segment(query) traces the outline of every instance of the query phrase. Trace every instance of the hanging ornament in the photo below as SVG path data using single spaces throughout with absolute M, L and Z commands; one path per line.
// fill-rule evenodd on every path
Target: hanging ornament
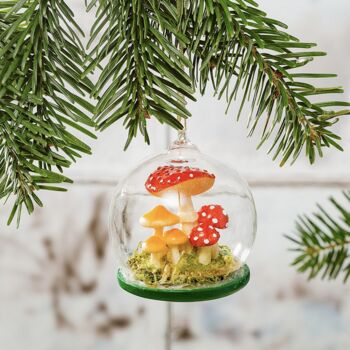
M 197 301 L 215 299 L 229 295 L 243 288 L 249 281 L 250 271 L 245 263 L 254 242 L 256 231 L 256 214 L 254 202 L 249 187 L 236 171 L 221 163 L 201 153 L 198 148 L 188 141 L 183 131 L 167 152 L 156 156 L 142 163 L 121 181 L 113 198 L 110 211 L 110 232 L 118 258 L 118 282 L 123 289 L 133 294 L 147 298 L 168 301 Z

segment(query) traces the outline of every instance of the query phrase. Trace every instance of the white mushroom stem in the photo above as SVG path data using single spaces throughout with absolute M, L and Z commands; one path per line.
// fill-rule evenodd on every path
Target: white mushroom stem
M 179 211 L 178 215 L 180 218 L 181 227 L 183 232 L 185 232 L 187 236 L 189 236 L 194 226 L 196 225 L 198 217 L 193 205 L 191 196 L 189 196 L 182 192 L 178 192 Z M 191 253 L 192 249 L 191 245 L 188 241 L 185 245 L 184 249 L 187 253 Z
M 211 246 L 212 248 L 211 255 L 212 259 L 216 259 L 218 257 L 219 253 L 219 247 L 217 243 Z
M 197 214 L 195 210 L 194 209 L 191 196 L 186 195 L 185 193 L 179 192 L 178 191 L 179 212 L 178 216 L 180 217 L 180 221 L 182 226 L 182 230 L 188 235 L 190 234 L 197 221 Z
M 155 266 L 158 268 L 162 267 L 161 260 L 164 255 L 164 253 L 151 253 L 150 256 L 150 262 Z
M 172 263 L 175 265 L 179 262 L 180 258 L 180 253 L 178 247 L 179 246 L 172 246 L 170 247 L 171 259 Z
M 200 247 L 199 250 L 199 254 L 198 258 L 199 262 L 203 265 L 207 265 L 211 262 L 212 254 L 212 246 L 206 246 L 204 247 Z

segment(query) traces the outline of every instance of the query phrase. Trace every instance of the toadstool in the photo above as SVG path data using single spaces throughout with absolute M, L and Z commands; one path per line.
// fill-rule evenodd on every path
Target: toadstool
M 204 265 L 208 265 L 211 261 L 212 257 L 212 248 L 218 241 L 220 237 L 219 233 L 213 226 L 204 224 L 199 224 L 193 228 L 189 239 L 192 246 L 199 248 L 199 254 L 198 259 L 200 263 Z
M 190 234 L 192 229 L 195 225 L 197 220 L 197 214 L 194 209 L 191 197 L 207 191 L 213 186 L 215 179 L 215 175 L 208 173 L 208 171 L 197 168 L 191 168 L 187 166 L 163 166 L 157 168 L 157 170 L 150 174 L 145 184 L 145 186 L 149 193 L 155 196 L 161 197 L 167 193 L 175 193 L 178 197 L 180 221 L 182 225 L 182 230 L 188 235 Z
M 143 242 L 142 246 L 142 250 L 147 253 L 150 253 L 150 262 L 158 268 L 162 267 L 161 266 L 161 259 L 167 254 L 168 250 L 168 248 L 165 242 L 161 237 L 155 235 L 150 237 L 145 241 Z
M 140 219 L 140 224 L 145 227 L 155 228 L 155 235 L 162 236 L 163 232 L 163 228 L 167 226 L 171 226 L 179 223 L 179 217 L 171 212 L 165 207 L 161 205 L 158 205 L 150 211 L 143 215 Z
M 222 206 L 215 204 L 208 205 L 202 206 L 198 213 L 198 223 L 213 226 L 214 228 L 221 229 L 227 228 L 228 224 L 229 218 Z M 212 258 L 214 259 L 218 256 L 219 252 L 219 248 L 217 244 L 212 246 Z
M 171 260 L 173 264 L 177 264 L 180 259 L 180 255 L 179 246 L 185 244 L 188 240 L 188 238 L 186 234 L 182 231 L 176 228 L 169 230 L 164 233 L 164 239 L 166 243 L 169 247 L 171 252 Z
M 210 225 L 216 228 L 221 229 L 227 228 L 229 218 L 227 214 L 221 205 L 213 204 L 208 205 L 202 206 L 198 213 L 198 223 L 202 223 Z

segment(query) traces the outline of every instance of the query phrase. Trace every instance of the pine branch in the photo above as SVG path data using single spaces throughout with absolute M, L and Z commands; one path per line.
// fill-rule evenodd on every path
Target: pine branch
M 298 255 L 294 260 L 292 264 L 298 267 L 298 271 L 308 273 L 310 280 L 321 274 L 323 278 L 336 279 L 340 274 L 344 274 L 344 282 L 347 281 L 350 275 L 350 209 L 350 192 L 348 191 L 343 193 L 346 201 L 345 205 L 331 197 L 330 201 L 339 214 L 339 219 L 334 219 L 323 207 L 318 206 L 319 211 L 312 216 L 314 217 L 304 216 L 300 217 L 296 225 L 297 229 L 297 236 L 286 236 L 297 246 L 293 249 Z
M 15 198 L 15 203 L 8 221 L 10 224 L 17 212 L 17 222 L 19 222 L 23 204 L 30 214 L 36 205 L 43 206 L 37 194 L 39 190 L 64 191 L 63 187 L 55 185 L 72 181 L 60 173 L 84 153 L 90 154 L 90 148 L 72 133 L 74 129 L 91 137 L 95 137 L 84 125 L 88 127 L 94 126 L 89 114 L 93 112 L 93 107 L 82 97 L 91 93 L 92 85 L 88 78 L 81 79 L 83 62 L 85 54 L 77 33 L 82 34 L 73 18 L 73 14 L 63 0 L 30 0 L 14 2 L 10 1 L 0 1 L 0 175 L 0 199 L 7 199 L 13 194 Z
M 350 106 L 348 102 L 328 101 L 321 103 L 312 101 L 314 96 L 343 93 L 342 88 L 319 88 L 310 84 L 307 79 L 311 78 L 315 79 L 334 77 L 334 74 L 317 74 L 303 73 L 300 69 L 316 57 L 325 55 L 325 53 L 311 50 L 316 44 L 301 42 L 296 38 L 284 32 L 287 26 L 273 19 L 268 18 L 264 12 L 260 11 L 254 1 L 192 1 L 190 6 L 184 9 L 188 18 L 187 36 L 193 35 L 194 39 L 188 50 L 193 56 L 193 68 L 192 75 L 200 90 L 203 95 L 210 81 L 214 87 L 216 96 L 220 99 L 225 96 L 229 106 L 238 95 L 241 99 L 241 106 L 238 112 L 237 120 L 248 101 L 251 101 L 251 113 L 248 123 L 251 135 L 256 131 L 258 124 L 262 124 L 261 140 L 259 147 L 269 139 L 273 139 L 270 152 L 274 150 L 274 159 L 281 155 L 281 166 L 291 158 L 295 161 L 303 149 L 312 164 L 317 155 L 323 157 L 322 147 L 332 147 L 342 150 L 337 142 L 340 138 L 329 129 L 341 116 L 350 115 L 350 109 L 340 110 L 336 108 Z M 240 90 L 244 91 L 242 96 L 238 94 Z
M 191 62 L 178 48 L 178 41 L 190 42 L 176 28 L 178 20 L 176 9 L 169 1 L 152 1 L 136 0 L 132 1 L 118 0 L 100 1 L 96 21 L 92 29 L 90 45 L 100 33 L 101 37 L 90 54 L 91 61 L 86 70 L 86 74 L 107 61 L 92 93 L 94 97 L 99 99 L 96 109 L 96 120 L 101 131 L 123 117 L 123 125 L 129 130 L 129 136 L 126 144 L 126 148 L 139 130 L 149 144 L 149 138 L 147 132 L 147 120 L 153 115 L 159 122 L 168 124 L 177 129 L 181 129 L 182 125 L 176 118 L 177 114 L 186 117 L 191 115 L 185 107 L 184 96 L 192 99 L 193 89 L 191 80 L 185 70 L 191 68 Z M 91 8 L 96 1 L 89 4 Z
M 281 166 L 291 159 L 295 161 L 303 150 L 312 164 L 318 156 L 323 156 L 323 147 L 334 147 L 340 150 L 339 137 L 330 130 L 340 117 L 350 114 L 350 110 L 341 108 L 350 106 L 348 102 L 334 101 L 316 102 L 315 97 L 343 93 L 342 88 L 319 88 L 309 83 L 308 79 L 333 78 L 335 74 L 315 74 L 305 73 L 300 69 L 317 57 L 326 53 L 311 50 L 316 44 L 305 43 L 285 32 L 286 25 L 267 16 L 254 1 L 250 0 L 144 1 L 130 1 L 93 0 L 88 8 L 99 2 L 97 19 L 92 32 L 92 40 L 100 33 L 105 33 L 91 54 L 94 59 L 88 70 L 95 68 L 105 59 L 109 62 L 102 71 L 98 89 L 94 91 L 95 98 L 102 92 L 96 116 L 101 129 L 124 117 L 124 124 L 129 130 L 128 144 L 140 129 L 148 143 L 147 118 L 152 116 L 175 127 L 180 127 L 174 120 L 175 114 L 180 112 L 186 117 L 190 116 L 179 96 L 183 87 L 174 77 L 181 76 L 187 88 L 185 96 L 193 99 L 193 88 L 197 86 L 203 95 L 210 84 L 214 86 L 216 96 L 220 99 L 225 96 L 229 106 L 238 96 L 242 98 L 238 119 L 246 104 L 251 100 L 251 115 L 248 121 L 251 135 L 256 132 L 258 124 L 262 126 L 260 146 L 272 138 L 270 152 L 274 151 L 274 159 L 281 156 Z M 147 96 L 142 103 L 136 101 L 137 108 L 131 104 L 132 91 L 140 91 L 140 96 Z M 165 86 L 159 79 L 173 68 L 175 74 L 167 74 Z M 182 56 L 176 53 L 176 43 L 183 49 Z M 173 100 L 164 103 L 163 96 L 174 96 Z M 155 112 L 150 105 L 150 101 L 160 109 Z M 183 107 L 175 110 L 175 100 Z M 179 61 L 186 62 L 183 72 Z M 151 63 L 153 70 L 147 75 Z M 136 53 L 136 57 L 125 58 Z M 124 76 L 131 76 L 127 82 Z M 112 99 L 113 90 L 117 92 Z M 186 57 L 193 63 L 188 64 Z M 133 34 L 137 40 L 131 40 Z M 242 90 L 243 96 L 237 94 Z
M 335 101 L 316 102 L 316 97 L 342 92 L 342 88 L 319 88 L 309 83 L 308 79 L 329 78 L 335 75 L 303 73 L 300 69 L 323 52 L 311 51 L 315 44 L 304 43 L 285 32 L 286 25 L 266 16 L 253 0 L 131 0 L 90 0 L 88 9 L 98 5 L 97 17 L 91 33 L 90 45 L 94 46 L 87 57 L 79 38 L 82 32 L 74 21 L 72 12 L 63 0 L 21 0 L 0 2 L 0 198 L 6 199 L 14 193 L 16 200 L 9 222 L 18 214 L 19 219 L 23 204 L 32 213 L 35 203 L 42 204 L 36 193 L 40 189 L 63 190 L 58 184 L 70 181 L 61 172 L 84 153 L 90 153 L 89 147 L 73 134 L 73 129 L 94 137 L 88 128 L 96 125 L 89 117 L 93 113 L 100 129 L 104 129 L 121 119 L 129 134 L 126 147 L 140 131 L 148 144 L 147 121 L 152 117 L 177 129 L 183 128 L 176 116 L 188 118 L 190 114 L 186 107 L 185 98 L 193 99 L 196 87 L 203 95 L 209 84 L 213 85 L 218 98 L 225 96 L 229 105 L 238 95 L 238 90 L 243 92 L 240 114 L 247 102 L 251 100 L 250 134 L 256 132 L 258 124 L 262 126 L 261 144 L 272 138 L 271 150 L 275 157 L 281 157 L 281 166 L 291 158 L 294 162 L 303 150 L 313 163 L 325 147 L 341 148 L 338 143 L 339 137 L 330 130 L 340 117 L 350 114 L 347 102 Z M 97 83 L 94 87 L 87 77 L 94 69 L 102 69 Z M 96 109 L 83 98 L 86 93 L 98 100 Z

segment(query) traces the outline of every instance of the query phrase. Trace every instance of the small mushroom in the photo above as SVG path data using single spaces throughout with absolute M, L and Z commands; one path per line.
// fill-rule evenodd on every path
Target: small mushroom
M 220 236 L 219 232 L 211 225 L 199 224 L 193 228 L 190 237 L 190 241 L 193 247 L 199 247 L 199 254 L 198 259 L 200 263 L 204 265 L 208 265 L 211 261 L 213 252 L 213 248 L 219 240 Z
M 202 206 L 198 213 L 198 223 L 212 226 L 217 229 L 223 229 L 227 228 L 229 218 L 222 206 L 215 204 L 211 204 L 209 205 Z M 219 249 L 218 244 L 212 245 L 212 258 L 216 259 L 219 253 Z
M 180 255 L 179 246 L 185 244 L 188 240 L 187 235 L 182 231 L 176 228 L 166 231 L 164 234 L 164 239 L 167 245 L 169 246 L 171 254 L 171 260 L 174 265 L 177 264 L 180 259 Z
M 143 215 L 140 219 L 140 224 L 145 227 L 155 228 L 155 235 L 162 236 L 163 232 L 163 228 L 167 226 L 171 226 L 179 223 L 179 217 L 171 212 L 165 207 L 161 205 L 158 205 L 150 211 Z
M 197 214 L 194 209 L 191 197 L 207 191 L 213 186 L 215 179 L 215 175 L 208 173 L 208 171 L 195 168 L 191 168 L 187 166 L 163 166 L 156 169 L 148 178 L 145 184 L 146 189 L 153 195 L 156 196 L 161 197 L 168 193 L 175 193 L 178 197 L 180 221 L 182 225 L 182 230 L 188 235 L 190 234 L 192 229 L 195 225 L 197 220 Z
M 202 223 L 205 224 L 210 225 L 216 228 L 221 229 L 227 228 L 229 218 L 222 206 L 215 204 L 212 204 L 208 205 L 202 206 L 198 213 L 198 223 Z
M 143 242 L 142 246 L 142 250 L 147 253 L 150 253 L 150 260 L 152 264 L 158 268 L 160 268 L 162 265 L 161 261 L 163 257 L 167 254 L 168 250 L 168 248 L 165 242 L 161 237 L 155 235 L 150 237 L 145 241 Z

